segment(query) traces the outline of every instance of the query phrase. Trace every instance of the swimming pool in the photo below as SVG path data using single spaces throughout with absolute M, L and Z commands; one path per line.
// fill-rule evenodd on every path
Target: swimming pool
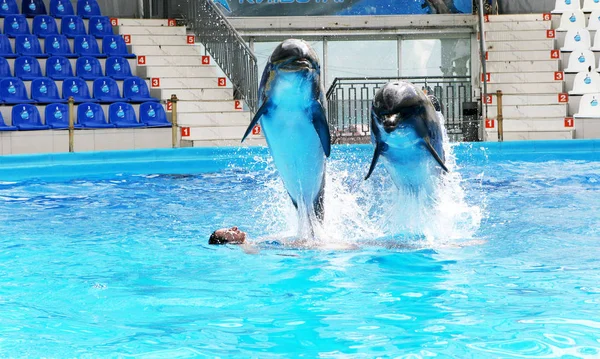
M 278 243 L 295 232 L 293 210 L 264 149 L 201 149 L 0 157 L 0 357 L 105 358 L 189 358 L 196 357 L 249 358 L 303 357 L 386 358 L 600 358 L 600 141 L 463 144 L 454 148 L 456 163 L 435 207 L 423 210 L 412 200 L 391 187 L 382 166 L 367 183 L 362 181 L 371 157 L 371 146 L 335 147 L 328 170 L 325 236 L 320 240 L 356 245 L 356 250 L 294 249 Z M 244 229 L 257 247 L 258 254 L 247 254 L 235 246 L 208 247 L 207 237 L 215 228 L 234 225 Z

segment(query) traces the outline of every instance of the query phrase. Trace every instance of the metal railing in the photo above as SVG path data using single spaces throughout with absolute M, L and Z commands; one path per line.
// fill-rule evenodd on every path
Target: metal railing
M 199 40 L 232 82 L 234 89 L 234 98 L 245 100 L 251 111 L 256 112 L 258 100 L 258 80 L 257 59 L 245 42 L 223 14 L 211 0 L 189 0 L 187 19 L 187 26 L 195 33 Z
M 328 120 L 332 139 L 332 143 L 369 143 L 370 129 L 370 108 L 377 90 L 388 82 L 395 80 L 408 81 L 436 96 L 442 105 L 442 112 L 446 120 L 445 124 L 450 141 L 463 141 L 467 132 L 478 131 L 478 127 L 473 129 L 472 118 L 467 119 L 463 114 L 464 103 L 472 101 L 471 79 L 467 77 L 404 77 L 394 78 L 374 77 L 362 78 L 336 78 L 327 93 Z

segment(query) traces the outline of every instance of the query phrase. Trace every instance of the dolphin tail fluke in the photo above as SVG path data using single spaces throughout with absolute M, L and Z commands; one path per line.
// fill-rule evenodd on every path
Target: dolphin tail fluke
M 430 139 L 428 136 L 424 138 L 425 143 L 427 148 L 434 158 L 443 169 L 447 172 L 449 172 L 449 171 L 444 162 L 436 151 L 431 144 Z
M 241 140 L 243 143 L 247 136 L 251 133 L 252 129 L 256 126 L 261 117 L 267 113 L 269 108 L 268 101 L 265 101 L 256 113 L 248 127 L 244 135 Z
M 379 156 L 381 155 L 383 144 L 379 143 L 377 143 L 375 147 L 375 148 L 371 164 L 368 173 L 365 178 L 366 181 L 371 175 L 375 168 L 378 161 Z

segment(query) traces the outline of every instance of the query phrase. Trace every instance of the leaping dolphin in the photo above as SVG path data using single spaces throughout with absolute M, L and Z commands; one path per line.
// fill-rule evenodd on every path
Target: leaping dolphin
M 243 142 L 259 120 L 276 167 L 291 198 L 300 216 L 307 216 L 310 221 L 313 217 L 322 222 L 324 215 L 323 201 L 324 197 L 326 159 L 330 153 L 330 135 L 324 107 L 325 103 L 324 91 L 321 83 L 319 59 L 316 53 L 307 42 L 295 39 L 288 39 L 279 44 L 273 52 L 264 70 L 259 89 L 259 108 L 243 137 Z
M 412 84 L 407 82 L 391 82 L 379 89 L 375 96 L 371 110 L 371 141 L 375 147 L 374 153 L 368 174 L 365 179 L 369 178 L 375 168 L 379 158 L 382 157 L 386 168 L 398 188 L 408 187 L 416 190 L 431 182 L 432 172 L 437 167 L 447 171 L 443 146 L 443 128 L 442 117 L 438 115 L 433 103 L 423 92 Z

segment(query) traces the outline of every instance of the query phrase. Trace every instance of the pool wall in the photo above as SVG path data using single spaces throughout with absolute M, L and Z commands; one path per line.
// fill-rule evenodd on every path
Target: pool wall
M 268 149 L 264 147 L 247 147 L 243 148 L 221 147 L 213 148 L 189 148 L 90 152 L 0 156 L 0 181 L 15 181 L 32 179 L 49 180 L 87 178 L 97 176 L 111 176 L 119 174 L 189 174 L 215 172 L 233 165 L 243 167 L 252 166 L 257 167 L 266 166 L 264 161 L 256 160 L 255 156 L 262 158 L 268 155 Z M 454 145 L 454 151 L 458 164 L 466 160 L 477 163 L 493 161 L 528 161 L 535 162 L 567 159 L 600 161 L 600 140 L 579 140 L 559 141 L 522 141 L 495 143 L 491 142 L 461 143 Z M 364 158 L 367 166 L 372 150 L 372 145 L 334 145 L 332 153 L 332 159 L 351 151 Z

